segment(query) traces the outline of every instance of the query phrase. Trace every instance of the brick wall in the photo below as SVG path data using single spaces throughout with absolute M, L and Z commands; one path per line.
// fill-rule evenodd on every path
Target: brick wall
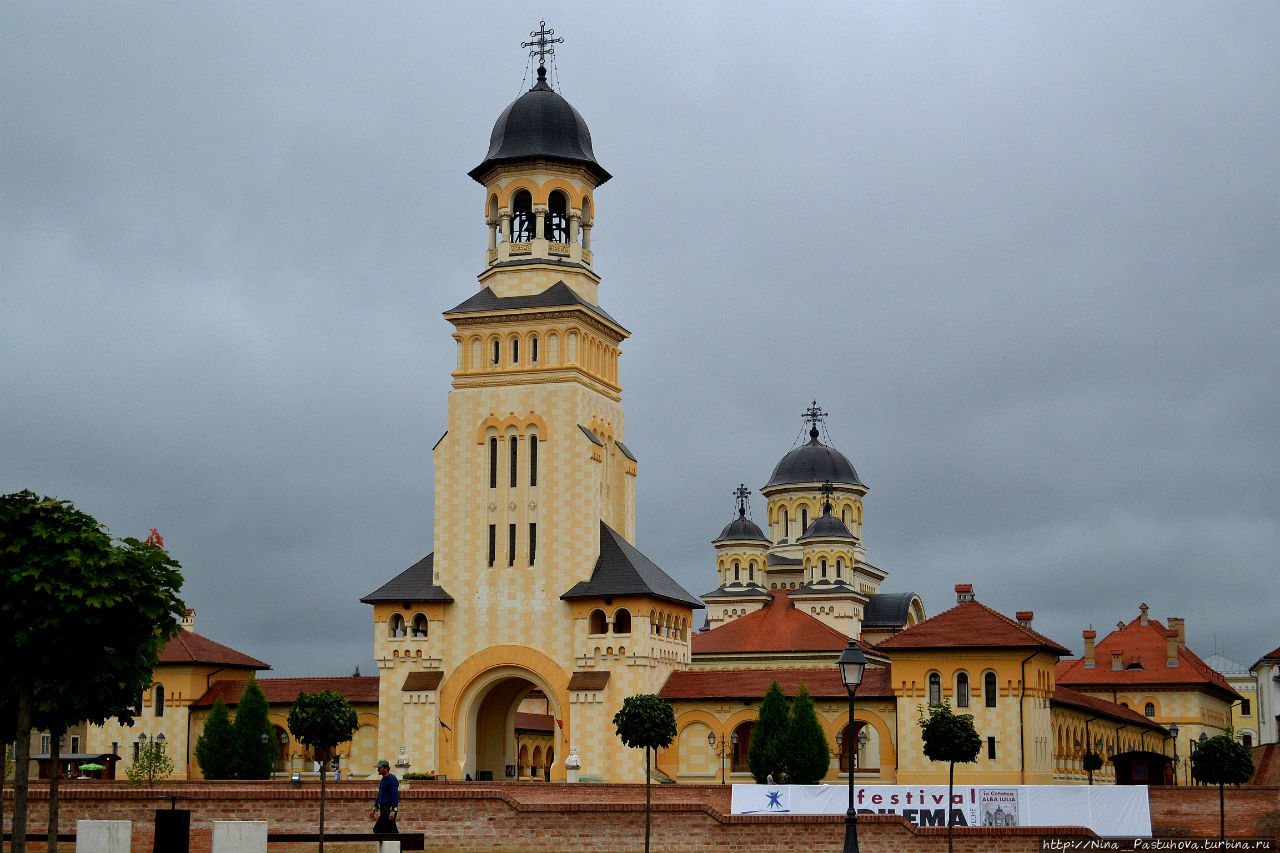
M 644 793 L 643 785 L 479 784 L 411 782 L 402 789 L 401 829 L 426 833 L 427 849 L 484 853 L 537 849 L 619 853 L 643 849 Z M 170 807 L 169 796 L 176 796 L 178 807 L 192 810 L 192 853 L 208 853 L 213 820 L 267 820 L 272 832 L 315 832 L 318 818 L 319 788 L 313 783 L 297 789 L 285 783 L 191 782 L 144 788 L 98 782 L 62 785 L 61 832 L 74 832 L 76 818 L 134 820 L 133 851 L 150 852 L 155 809 Z M 842 850 L 843 816 L 729 816 L 730 789 L 718 785 L 653 786 L 653 849 L 665 853 L 701 853 L 718 850 L 802 851 L 812 853 Z M 1212 789 L 1151 789 L 1153 822 L 1158 836 L 1217 836 L 1217 791 Z M 946 829 L 916 829 L 897 816 L 874 815 L 859 820 L 859 836 L 866 850 L 940 852 L 946 849 Z M 1247 788 L 1227 792 L 1228 835 L 1274 834 L 1280 790 Z M 1035 851 L 1045 835 L 1091 836 L 1080 828 L 956 829 L 955 851 Z M 327 788 L 326 831 L 367 833 L 372 827 L 367 815 L 375 788 L 371 782 L 338 783 Z M 29 831 L 43 832 L 47 819 L 47 788 L 32 785 Z M 272 845 L 273 853 L 302 853 L 315 845 Z M 12 790 L 5 789 L 6 831 L 12 816 Z

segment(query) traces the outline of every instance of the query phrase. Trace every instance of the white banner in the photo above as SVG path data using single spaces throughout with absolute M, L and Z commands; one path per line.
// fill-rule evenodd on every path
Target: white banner
M 857 785 L 854 790 L 854 804 L 859 814 L 899 814 L 917 826 L 947 826 L 948 807 L 956 826 L 1085 826 L 1101 836 L 1150 836 L 1151 826 L 1146 786 L 955 786 L 949 808 L 947 802 L 947 786 Z M 735 784 L 732 788 L 732 814 L 845 814 L 848 808 L 848 787 L 839 785 L 796 786 Z

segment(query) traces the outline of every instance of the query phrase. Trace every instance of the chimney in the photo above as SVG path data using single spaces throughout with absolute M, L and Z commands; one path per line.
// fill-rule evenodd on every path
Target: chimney
M 1178 650 L 1179 646 L 1178 637 L 1178 633 L 1176 629 L 1171 628 L 1166 631 L 1166 654 L 1167 658 L 1166 663 L 1170 668 L 1179 666 L 1178 657 Z
M 1119 651 L 1112 651 L 1111 658 L 1112 664 L 1111 666 L 1112 670 L 1118 671 L 1123 669 L 1123 652 Z
M 1017 611 L 1016 616 L 1017 620 L 1022 627 L 1031 629 L 1034 616 L 1034 611 Z
M 1096 631 L 1092 630 L 1085 630 L 1082 635 L 1084 640 L 1084 660 L 1083 667 L 1092 669 L 1096 667 L 1095 652 Z
M 1169 628 L 1177 632 L 1177 641 L 1179 647 L 1186 647 L 1185 628 L 1185 619 L 1178 617 L 1169 617 L 1168 620 Z
M 1145 626 L 1149 623 L 1148 612 L 1148 606 L 1145 602 L 1140 605 L 1140 617 L 1139 624 Z
M 976 601 L 976 597 L 973 592 L 973 586 L 970 584 L 956 584 L 955 589 L 958 604 Z
M 195 611 L 192 609 L 186 609 L 180 620 L 180 625 L 181 629 L 189 632 L 194 630 L 194 625 Z

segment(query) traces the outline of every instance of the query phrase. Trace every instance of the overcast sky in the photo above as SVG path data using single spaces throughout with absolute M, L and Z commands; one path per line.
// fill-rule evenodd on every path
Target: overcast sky
M 465 174 L 483 159 L 494 119 L 532 80 L 522 43 L 543 17 L 555 29 L 558 88 L 589 122 L 598 159 L 615 177 L 598 191 L 593 245 L 602 306 L 630 330 L 621 365 L 628 445 L 639 458 L 637 546 L 696 595 L 715 587 L 713 539 L 733 515 L 733 487 L 759 487 L 801 436 L 810 399 L 829 411 L 828 434 L 869 486 L 863 534 L 869 560 L 890 573 L 883 591 L 917 591 L 931 616 L 951 606 L 961 581 L 999 611 L 1035 610 L 1035 627 L 1080 654 L 1083 628 L 1105 632 L 1147 602 L 1154 617 L 1185 616 L 1191 648 L 1250 664 L 1280 643 L 1280 3 L 539 3 L 7 3 L 0 8 L 0 493 L 27 489 L 69 499 L 123 537 L 158 528 L 183 568 L 197 632 L 269 662 L 279 676 L 372 674 L 372 609 L 357 600 L 432 550 L 433 446 L 443 432 L 454 345 L 442 312 L 475 293 L 487 243 L 482 189 Z

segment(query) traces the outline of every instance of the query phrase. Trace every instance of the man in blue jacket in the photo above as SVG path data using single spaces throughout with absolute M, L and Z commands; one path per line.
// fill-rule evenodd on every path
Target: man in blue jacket
M 380 760 L 377 765 L 377 773 L 381 777 L 373 811 L 369 817 L 378 817 L 372 832 L 377 833 L 399 833 L 396 823 L 399 803 L 398 778 L 390 771 L 390 764 L 385 760 Z

